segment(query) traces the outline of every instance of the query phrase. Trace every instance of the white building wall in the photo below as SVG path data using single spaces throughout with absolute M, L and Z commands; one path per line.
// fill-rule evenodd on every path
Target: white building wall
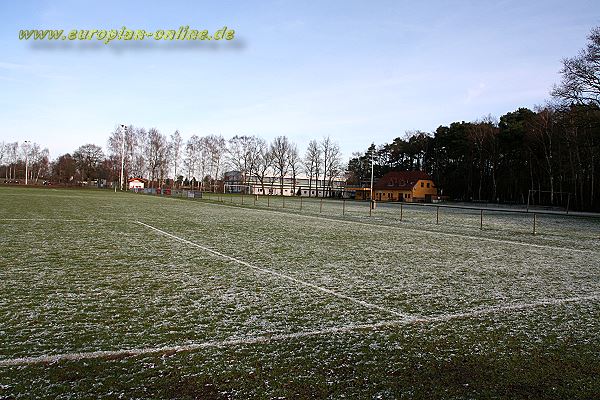
M 240 187 L 245 186 L 243 190 L 247 193 L 259 195 L 290 196 L 298 195 L 299 189 L 302 196 L 321 197 L 325 194 L 325 196 L 340 190 L 344 185 L 344 179 L 339 179 L 335 180 L 331 189 L 320 180 L 318 183 L 314 181 L 310 182 L 308 178 L 304 176 L 298 176 L 295 185 L 290 177 L 284 177 L 283 192 L 281 191 L 280 177 L 265 177 L 264 185 L 262 185 L 256 176 L 248 176 L 243 186 L 240 182 L 225 182 L 226 192 L 229 184 L 230 192 L 240 193 Z M 309 182 L 311 183 L 309 191 Z
M 136 189 L 144 188 L 144 183 L 140 181 L 135 180 L 130 182 L 129 183 L 129 189 Z

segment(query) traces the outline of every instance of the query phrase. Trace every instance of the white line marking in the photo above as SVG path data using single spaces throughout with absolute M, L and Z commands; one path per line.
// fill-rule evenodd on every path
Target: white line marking
M 456 313 L 443 314 L 431 317 L 426 317 L 427 322 L 442 322 L 457 319 L 463 319 L 477 317 L 500 312 L 516 311 L 547 306 L 555 306 L 569 303 L 573 303 L 587 301 L 596 301 L 600 300 L 600 294 L 592 294 L 594 295 L 557 299 L 544 299 L 529 303 L 519 303 L 479 308 L 467 311 Z
M 371 324 L 359 324 L 286 334 L 262 335 L 243 338 L 237 338 L 221 341 L 210 341 L 177 346 L 153 347 L 107 351 L 98 351 L 27 357 L 0 360 L 0 367 L 5 367 L 40 364 L 103 358 L 122 358 L 156 354 L 172 354 L 180 352 L 186 352 L 209 348 L 217 348 L 244 345 L 260 344 L 318 336 L 329 334 L 341 334 L 367 330 L 374 330 L 386 328 L 394 328 L 417 323 L 429 323 L 446 322 L 458 319 L 472 318 L 500 312 L 517 311 L 533 308 L 559 305 L 576 302 L 600 300 L 600 294 L 580 297 L 560 299 L 548 299 L 530 303 L 524 303 L 501 306 L 497 306 L 458 313 L 446 314 L 430 317 L 413 317 L 400 320 L 383 322 Z
M 152 226 L 139 221 L 134 221 L 137 223 L 169 237 L 190 245 L 201 249 L 212 254 L 226 259 L 261 272 L 270 274 L 297 283 L 342 299 L 350 301 L 365 307 L 385 312 L 403 318 L 410 318 L 413 316 L 387 309 L 383 307 L 360 300 L 316 285 L 270 269 L 255 266 L 247 262 L 224 254 L 217 251 L 182 238 Z
M 209 201 L 197 204 L 220 206 L 225 207 L 241 208 L 256 212 L 267 212 L 276 213 L 280 215 L 285 214 L 311 219 L 324 220 L 346 224 L 352 224 L 370 227 L 376 229 L 381 227 L 397 229 L 407 231 L 424 234 L 438 235 L 456 238 L 465 238 L 480 241 L 485 241 L 506 244 L 527 246 L 545 249 L 560 250 L 599 254 L 599 251 L 588 249 L 580 249 L 567 247 L 528 243 L 510 240 L 490 238 L 487 237 L 436 231 L 423 229 L 418 229 L 402 226 L 382 224 L 377 224 L 351 220 L 345 220 L 320 216 L 300 214 L 292 211 L 277 210 L 252 208 L 248 206 L 214 203 Z

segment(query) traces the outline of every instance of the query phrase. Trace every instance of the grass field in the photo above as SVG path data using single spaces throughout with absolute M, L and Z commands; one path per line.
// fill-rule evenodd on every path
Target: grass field
M 329 201 L 289 199 L 259 199 L 257 204 L 247 195 L 243 206 L 241 196 L 195 200 L 102 191 L 0 188 L 0 398 L 599 398 L 600 389 L 600 223 L 597 219 L 539 215 L 537 234 L 532 236 L 531 215 L 487 214 L 481 231 L 479 211 L 443 209 L 436 224 L 436 208 L 405 207 L 400 221 L 398 205 L 379 206 L 370 218 L 367 204 Z

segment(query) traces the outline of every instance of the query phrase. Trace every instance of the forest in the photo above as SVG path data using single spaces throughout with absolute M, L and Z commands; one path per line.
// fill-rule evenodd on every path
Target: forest
M 370 179 L 372 161 L 375 179 L 392 170 L 424 170 L 433 177 L 445 197 L 464 201 L 479 201 L 524 204 L 529 201 L 583 210 L 600 210 L 600 66 L 600 26 L 590 32 L 587 46 L 576 57 L 563 59 L 562 81 L 551 90 L 551 97 L 544 106 L 536 106 L 533 110 L 522 107 L 496 118 L 490 115 L 471 122 L 461 121 L 438 127 L 434 132 L 412 131 L 381 145 L 372 145 L 363 152 L 354 153 L 348 165 L 348 180 L 350 184 L 367 186 Z

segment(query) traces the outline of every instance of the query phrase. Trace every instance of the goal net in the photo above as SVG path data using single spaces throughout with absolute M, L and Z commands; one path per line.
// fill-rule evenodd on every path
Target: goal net
M 235 184 L 224 184 L 224 191 L 225 193 L 238 194 L 250 194 L 251 192 L 251 185 Z
M 571 193 L 567 192 L 557 191 L 535 190 L 529 190 L 527 202 L 527 208 L 538 208 L 555 210 L 568 211 L 571 204 Z

